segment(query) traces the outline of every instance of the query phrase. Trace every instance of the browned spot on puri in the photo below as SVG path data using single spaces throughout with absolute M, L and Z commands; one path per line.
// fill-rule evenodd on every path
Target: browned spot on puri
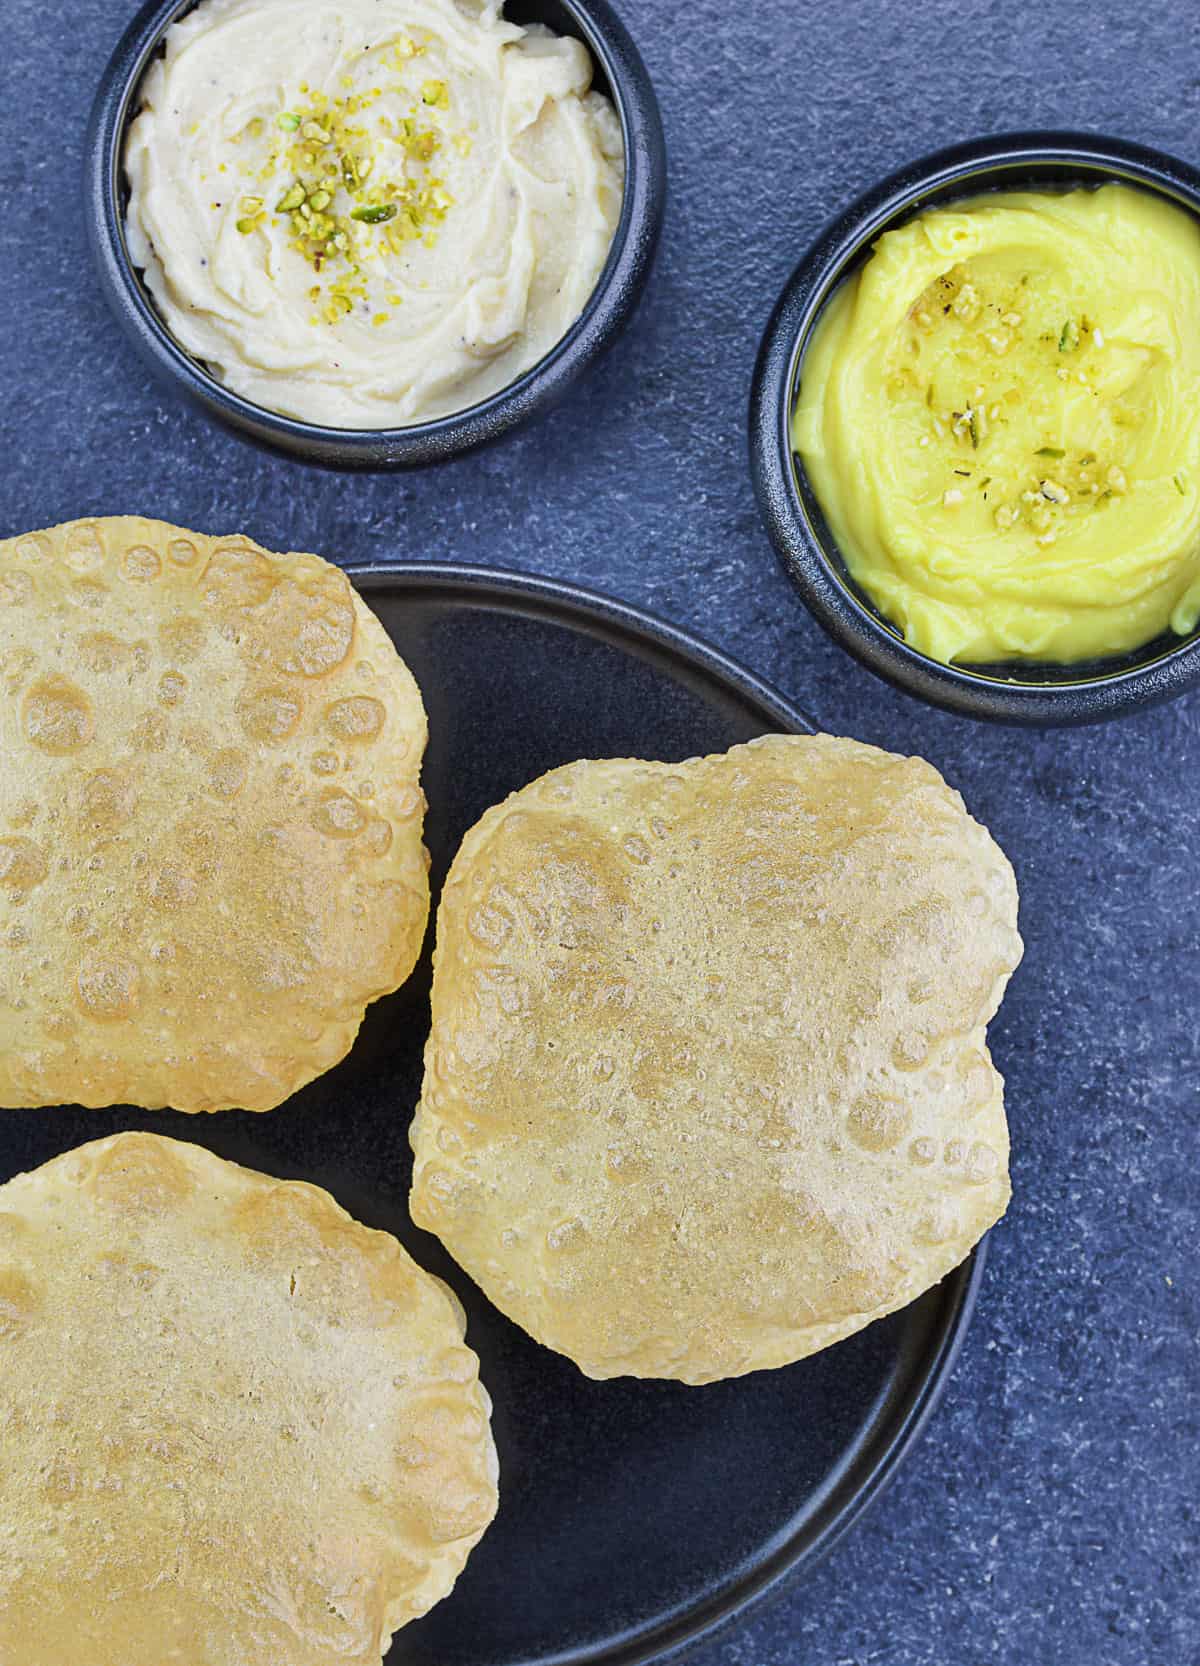
M 263 625 L 272 663 L 283 673 L 310 678 L 326 676 L 347 661 L 355 636 L 355 615 L 348 581 L 339 576 L 326 578 L 310 588 L 290 582 L 278 585 L 264 614 Z
M 103 564 L 105 556 L 105 546 L 98 526 L 92 522 L 78 522 L 67 530 L 64 549 L 67 565 L 80 576 L 92 574 Z
M 186 695 L 188 684 L 186 676 L 175 668 L 164 672 L 159 680 L 158 697 L 162 705 L 173 706 L 179 704 Z
M 187 615 L 178 615 L 160 625 L 159 639 L 166 656 L 180 664 L 189 663 L 197 658 L 204 644 L 207 634 L 203 623 L 197 618 Z
M 196 877 L 184 864 L 170 860 L 161 864 L 155 871 L 149 883 L 149 899 L 156 908 L 164 912 L 174 912 L 195 902 L 199 894 L 199 887 Z
M 372 854 L 378 857 L 384 857 L 390 849 L 393 842 L 393 833 L 390 825 L 384 818 L 374 818 L 367 826 L 365 837 Z
M 231 1224 L 250 1264 L 289 1277 L 299 1269 L 293 1300 L 298 1306 L 323 1313 L 336 1312 L 344 1325 L 385 1325 L 396 1316 L 396 1304 L 404 1301 L 406 1292 L 399 1280 L 400 1267 L 383 1245 L 364 1239 L 360 1229 L 331 1212 L 325 1200 L 293 1185 L 282 1184 L 246 1195 L 236 1207 Z
M 133 582 L 143 583 L 155 581 L 160 575 L 162 570 L 162 561 L 157 551 L 146 545 L 136 545 L 126 550 L 121 561 L 121 571 L 125 578 Z
M 160 1213 L 184 1202 L 195 1190 L 195 1182 L 184 1163 L 173 1154 L 166 1143 L 151 1136 L 128 1134 L 120 1137 L 94 1155 L 85 1187 L 97 1201 L 131 1213 Z
M 82 608 L 101 609 L 105 604 L 109 594 L 108 587 L 98 580 L 87 578 L 79 578 L 72 582 L 68 592 L 68 597 L 72 603 Z
M 872 1151 L 888 1150 L 895 1146 L 908 1134 L 911 1124 L 911 1113 L 904 1101 L 894 1096 L 878 1093 L 861 1095 L 851 1108 L 848 1119 L 848 1130 L 852 1139 L 862 1148 Z
M 42 1489 L 46 1498 L 53 1504 L 66 1504 L 72 1502 L 83 1489 L 84 1483 L 77 1468 L 63 1459 L 58 1459 L 52 1463 L 44 1473 L 42 1480 Z
M 468 913 L 466 921 L 467 929 L 476 942 L 486 949 L 497 951 L 504 946 L 514 927 L 513 915 L 496 900 L 496 892 L 492 891 Z
M 26 1276 L 15 1268 L 0 1268 L 0 1344 L 16 1335 L 38 1308 L 38 1298 L 33 1286 Z
M 361 832 L 368 819 L 362 808 L 354 798 L 338 789 L 333 789 L 318 800 L 312 812 L 312 821 L 317 830 L 329 837 L 340 838 L 351 838 Z
M 14 553 L 17 558 L 32 565 L 40 565 L 50 560 L 54 553 L 49 538 L 43 533 L 31 533 L 18 539 L 14 548 Z
M 246 545 L 234 543 L 222 546 L 215 550 L 205 570 L 202 582 L 202 594 L 207 605 L 219 614 L 236 613 L 261 606 L 270 595 L 277 582 L 270 562 L 264 554 Z
M 33 597 L 35 588 L 33 580 L 30 575 L 22 570 L 14 569 L 0 575 L 0 606 L 23 606 Z
M 62 676 L 51 676 L 39 679 L 27 692 L 22 707 L 22 719 L 25 736 L 30 744 L 51 755 L 65 755 L 79 750 L 91 741 L 95 732 L 95 717 L 91 701 L 85 692 Z
M 228 800 L 237 796 L 245 784 L 247 772 L 247 761 L 244 753 L 228 747 L 216 753 L 209 762 L 208 769 L 209 790 L 217 797 Z
M 22 836 L 0 837 L 0 886 L 11 893 L 25 893 L 41 883 L 47 873 L 47 863 L 43 851 L 34 841 Z
M 84 1015 L 98 1022 L 111 1023 L 126 1020 L 136 1012 L 140 997 L 140 971 L 135 962 L 120 956 L 92 956 L 82 964 L 76 976 L 76 995 L 79 1008 Z
M 80 658 L 85 667 L 96 674 L 104 675 L 123 668 L 131 662 L 133 652 L 130 645 L 108 632 L 92 631 L 84 634 L 79 640 L 78 648 Z
M 133 785 L 120 771 L 107 769 L 96 772 L 85 781 L 81 790 L 80 811 L 82 819 L 96 831 L 108 832 L 127 823 L 133 816 L 136 806 L 136 795 Z
M 297 731 L 303 711 L 302 699 L 282 684 L 244 691 L 237 701 L 237 712 L 243 728 L 250 739 L 269 744 L 283 742 Z
M 137 751 L 156 753 L 164 750 L 169 732 L 168 719 L 160 712 L 151 710 L 135 723 L 131 732 L 131 743 Z
M 334 702 L 326 708 L 324 716 L 325 727 L 337 738 L 344 741 L 371 741 L 383 730 L 387 711 L 380 701 L 370 696 L 352 696 Z

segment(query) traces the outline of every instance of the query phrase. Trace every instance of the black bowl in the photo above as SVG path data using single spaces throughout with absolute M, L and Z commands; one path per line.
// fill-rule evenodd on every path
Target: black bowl
M 845 277 L 865 260 L 880 234 L 927 207 L 991 189 L 1052 187 L 1120 181 L 1161 193 L 1200 217 L 1200 172 L 1178 159 L 1131 143 L 1069 132 L 996 136 L 951 147 L 907 166 L 868 192 L 823 231 L 787 283 L 763 336 L 749 401 L 751 467 L 759 505 L 776 551 L 811 612 L 832 637 L 875 673 L 908 692 L 955 712 L 1000 722 L 1042 725 L 1087 723 L 1119 716 L 1182 693 L 1200 683 L 1200 630 L 1185 639 L 1168 633 L 1121 657 L 1071 664 L 1016 662 L 975 667 L 945 665 L 914 650 L 854 582 L 792 447 L 789 429 L 805 351 L 821 309 Z
M 128 338 L 154 372 L 185 390 L 209 412 L 251 439 L 314 462 L 342 468 L 392 468 L 436 463 L 492 440 L 554 404 L 578 376 L 611 345 L 635 311 L 654 259 L 666 203 L 666 154 L 660 113 L 654 89 L 636 46 L 608 0 L 513 0 L 504 13 L 516 23 L 542 22 L 587 44 L 595 66 L 595 85 L 613 99 L 624 135 L 626 176 L 623 208 L 607 261 L 583 313 L 553 349 L 514 382 L 482 402 L 435 420 L 401 428 L 366 430 L 328 428 L 291 419 L 242 398 L 224 386 L 171 336 L 129 254 L 124 233 L 125 189 L 122 162 L 127 123 L 136 111 L 139 86 L 170 25 L 193 7 L 198 0 L 150 0 L 123 35 L 105 71 L 91 115 L 85 151 L 85 207 L 89 236 L 102 288 Z

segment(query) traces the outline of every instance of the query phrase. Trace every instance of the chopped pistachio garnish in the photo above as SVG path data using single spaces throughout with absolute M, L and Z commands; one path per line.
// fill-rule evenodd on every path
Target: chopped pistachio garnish
M 1183 471 L 1179 471 L 1173 477 L 1173 484 L 1180 495 L 1186 495 L 1187 483 L 1186 475 Z
M 309 99 L 309 109 L 283 112 L 276 120 L 282 131 L 297 135 L 289 147 L 274 153 L 264 176 L 269 178 L 282 164 L 292 175 L 292 181 L 276 202 L 275 213 L 289 216 L 294 246 L 319 272 L 330 259 L 345 258 L 357 276 L 359 248 L 355 244 L 355 227 L 390 227 L 381 237 L 383 247 L 398 255 L 407 239 L 418 238 L 431 247 L 434 229 L 454 202 L 440 179 L 421 174 L 442 143 L 438 131 L 421 125 L 415 112 L 396 120 L 380 116 L 380 123 L 417 171 L 404 168 L 398 178 L 376 181 L 372 134 L 361 118 L 382 92 L 377 86 L 367 93 L 335 98 L 301 87 Z M 423 93 L 443 108 L 450 104 L 446 82 L 427 82 Z M 370 258 L 372 247 L 361 244 L 362 257 Z M 365 282 L 355 292 L 364 298 Z
M 1057 459 L 1061 459 L 1066 455 L 1063 449 L 1050 446 L 1046 446 L 1039 448 L 1035 454 L 1040 457 L 1047 457 Z
M 1058 345 L 1061 352 L 1073 351 L 1079 346 L 1080 338 L 1080 331 L 1079 324 L 1074 320 L 1067 320 L 1064 324 L 1061 331 Z

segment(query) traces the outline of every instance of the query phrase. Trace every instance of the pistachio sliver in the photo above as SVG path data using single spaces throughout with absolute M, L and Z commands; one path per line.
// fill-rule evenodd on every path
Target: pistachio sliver
M 351 213 L 351 219 L 369 224 L 381 224 L 391 220 L 397 215 L 397 209 L 395 203 L 385 203 L 374 205 L 367 205 L 354 208 Z

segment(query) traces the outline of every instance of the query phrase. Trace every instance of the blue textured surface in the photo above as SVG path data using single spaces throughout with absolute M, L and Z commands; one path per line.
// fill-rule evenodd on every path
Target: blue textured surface
M 887 0 L 762 0 L 753 8 L 622 0 L 659 86 L 671 149 L 673 196 L 662 258 L 645 307 L 619 349 L 559 413 L 490 452 L 421 476 L 336 477 L 255 452 L 147 384 L 104 311 L 91 279 L 76 202 L 80 148 L 90 92 L 131 8 L 129 0 L 4 0 L 6 83 L 0 125 L 8 182 L 0 245 L 6 395 L 0 411 L 0 534 L 95 512 L 147 512 L 210 531 L 247 530 L 268 546 L 314 548 L 335 559 L 454 559 L 530 568 L 614 591 L 716 639 L 794 695 L 825 727 L 931 757 L 1015 859 L 1029 955 L 992 1034 L 1008 1084 L 1017 1201 L 994 1240 L 979 1311 L 955 1379 L 918 1452 L 878 1509 L 814 1576 L 697 1653 L 697 1666 L 1135 1666 L 1190 1666 L 1199 1659 L 1200 1315 L 1193 1264 L 1200 1213 L 1198 795 L 1194 780 L 1200 698 L 1100 730 L 1027 736 L 938 715 L 874 682 L 824 639 L 797 604 L 758 526 L 745 463 L 744 404 L 757 336 L 783 279 L 825 215 L 905 157 L 981 130 L 1038 125 L 1111 131 L 1195 157 L 1200 121 L 1200 12 L 1179 0 L 1145 0 L 1116 14 L 1072 0 L 1051 8 L 968 0 L 903 8 Z

